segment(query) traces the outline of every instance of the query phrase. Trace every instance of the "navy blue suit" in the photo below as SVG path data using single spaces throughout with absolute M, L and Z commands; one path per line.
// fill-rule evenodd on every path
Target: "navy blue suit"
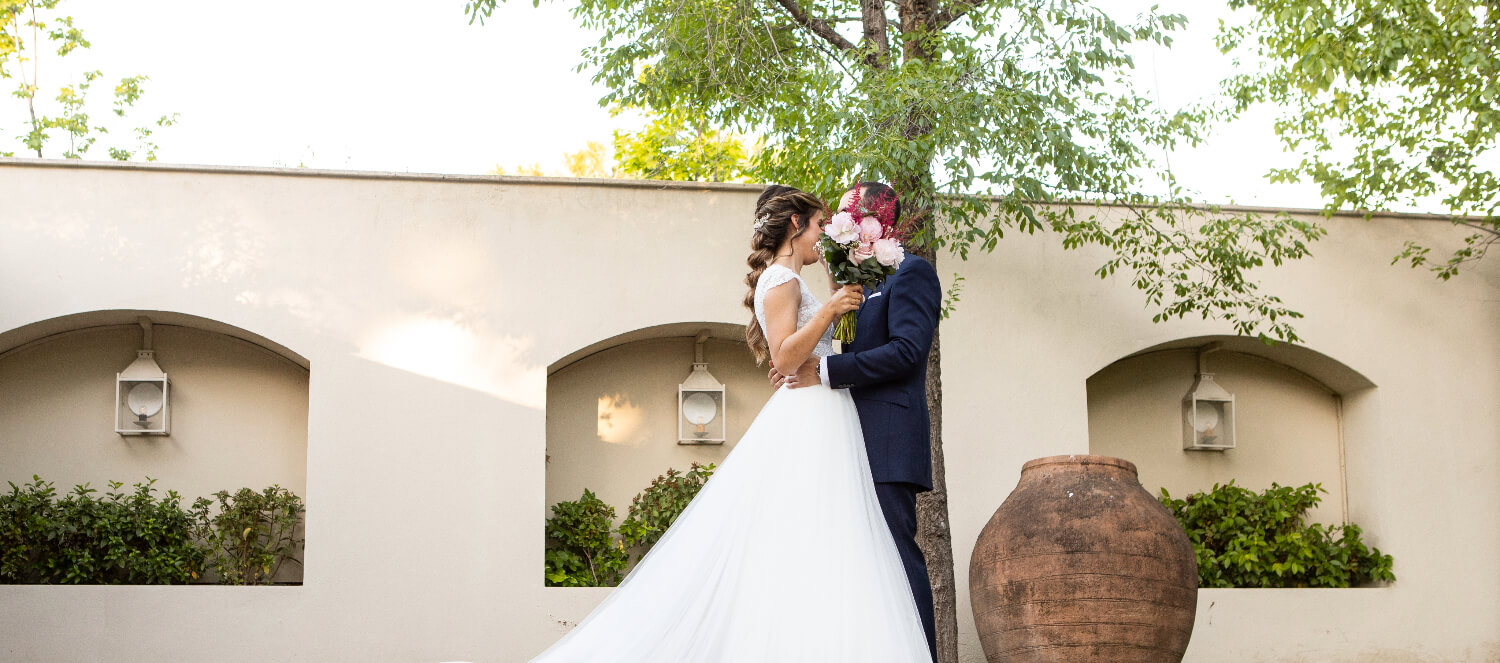
M 920 257 L 908 255 L 896 273 L 867 295 L 859 311 L 855 339 L 839 354 L 827 357 L 827 377 L 832 388 L 849 388 L 861 421 L 872 475 L 883 512 L 901 555 L 935 662 L 936 655 L 932 592 L 924 556 L 916 542 L 916 494 L 932 489 L 929 417 L 925 390 L 927 361 L 941 306 L 941 287 L 933 265 Z

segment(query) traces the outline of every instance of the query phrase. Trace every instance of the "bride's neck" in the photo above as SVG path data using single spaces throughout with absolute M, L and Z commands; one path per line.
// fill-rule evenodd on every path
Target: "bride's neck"
M 773 265 L 779 265 L 792 270 L 793 272 L 800 273 L 804 263 L 794 255 L 779 255 L 774 258 L 771 263 Z

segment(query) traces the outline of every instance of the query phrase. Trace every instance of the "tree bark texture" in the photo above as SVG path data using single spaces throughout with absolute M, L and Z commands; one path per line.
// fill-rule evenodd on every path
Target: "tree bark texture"
M 934 334 L 928 358 L 926 381 L 926 395 L 930 416 L 930 428 L 933 490 L 920 494 L 917 501 L 918 527 L 918 543 L 926 558 L 933 594 L 938 663 L 958 663 L 957 634 L 956 586 L 946 483 L 942 435 L 942 392 L 940 327 Z M 936 252 L 923 246 L 916 253 L 936 265 Z

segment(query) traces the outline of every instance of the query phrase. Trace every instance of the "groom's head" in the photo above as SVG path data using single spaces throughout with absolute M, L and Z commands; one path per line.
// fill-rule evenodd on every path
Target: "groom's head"
M 858 219 L 873 217 L 885 225 L 896 226 L 901 220 L 901 204 L 896 192 L 889 186 L 880 182 L 861 182 L 845 192 L 838 204 L 838 211 L 848 211 Z M 852 205 L 858 209 L 850 209 Z

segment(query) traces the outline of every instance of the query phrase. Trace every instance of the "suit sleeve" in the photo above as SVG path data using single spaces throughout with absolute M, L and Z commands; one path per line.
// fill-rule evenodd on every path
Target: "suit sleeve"
M 904 378 L 924 368 L 938 319 L 941 302 L 941 287 L 935 270 L 929 262 L 921 260 L 888 291 L 888 341 L 883 345 L 856 353 L 832 355 L 828 357 L 827 369 L 829 381 L 834 388 L 862 387 Z

